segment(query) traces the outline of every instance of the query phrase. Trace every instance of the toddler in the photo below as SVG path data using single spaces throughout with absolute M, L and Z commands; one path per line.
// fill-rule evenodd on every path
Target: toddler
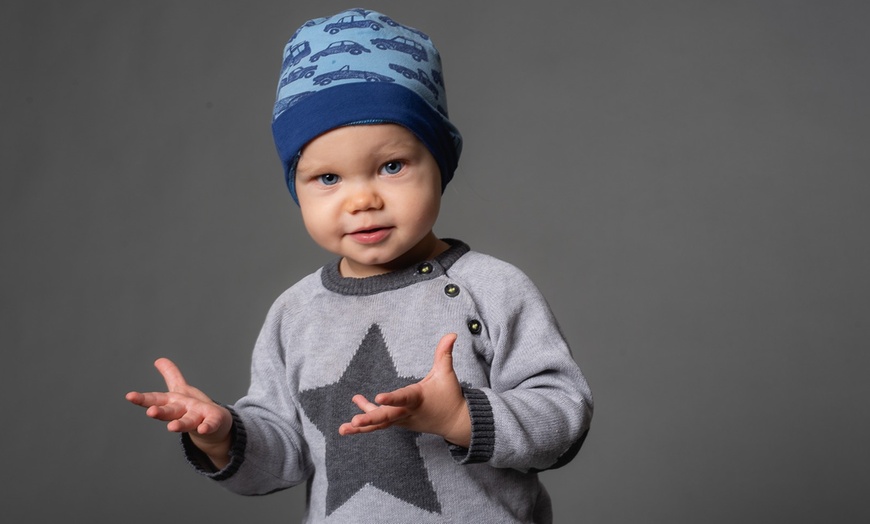
M 181 435 L 186 459 L 201 473 L 240 494 L 265 494 L 303 483 L 309 487 L 306 522 L 489 523 L 551 523 L 551 502 L 536 473 L 567 464 L 576 454 L 588 431 L 592 412 L 592 395 L 544 298 L 526 276 L 514 266 L 475 251 L 460 240 L 438 238 L 433 232 L 444 188 L 453 177 L 461 151 L 461 135 L 449 120 L 440 55 L 427 35 L 373 10 L 353 9 L 330 17 L 311 20 L 298 29 L 285 48 L 272 125 L 287 184 L 311 238 L 338 258 L 290 287 L 272 305 L 253 351 L 249 393 L 232 405 L 220 405 L 186 382 L 177 367 L 165 358 L 154 363 L 165 379 L 168 392 L 129 393 L 126 398 Z

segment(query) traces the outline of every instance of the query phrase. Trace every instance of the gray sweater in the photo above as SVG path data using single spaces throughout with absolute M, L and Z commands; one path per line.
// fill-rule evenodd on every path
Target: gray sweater
M 309 500 L 306 522 L 487 523 L 543 523 L 552 521 L 551 502 L 536 472 L 564 465 L 573 458 L 586 436 L 592 413 L 592 395 L 545 300 L 528 278 L 512 265 L 470 250 L 463 242 L 448 240 L 452 247 L 437 258 L 405 270 L 362 279 L 344 278 L 339 274 L 337 261 L 311 274 L 282 294 L 271 307 L 253 352 L 251 385 L 247 395 L 230 407 L 234 418 L 230 464 L 219 472 L 187 438 L 182 438 L 188 459 L 200 471 L 240 494 L 264 494 L 308 482 Z M 359 392 L 368 398 L 421 380 L 432 367 L 435 347 L 443 334 L 458 333 L 453 355 L 454 368 L 463 386 L 473 423 L 470 448 L 452 446 L 439 437 L 396 428 L 361 435 L 339 436 L 338 426 L 360 412 L 350 399 Z

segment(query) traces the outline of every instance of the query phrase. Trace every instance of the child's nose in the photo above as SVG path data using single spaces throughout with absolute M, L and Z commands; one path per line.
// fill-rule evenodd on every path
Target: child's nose
M 376 188 L 371 183 L 359 183 L 353 185 L 346 200 L 346 208 L 348 212 L 353 213 L 375 209 L 379 209 L 383 206 L 383 202 Z

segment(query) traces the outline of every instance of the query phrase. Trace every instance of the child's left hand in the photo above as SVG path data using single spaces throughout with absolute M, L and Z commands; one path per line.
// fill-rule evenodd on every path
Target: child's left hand
M 371 432 L 395 425 L 419 432 L 435 434 L 456 445 L 468 448 L 471 437 L 471 423 L 468 408 L 459 382 L 453 368 L 452 353 L 457 334 L 449 334 L 442 337 L 436 349 L 433 366 L 428 374 L 420 382 L 386 393 L 379 393 L 372 403 L 362 395 L 355 395 L 352 400 L 364 413 L 354 416 L 351 421 L 340 426 L 339 433 L 345 435 Z

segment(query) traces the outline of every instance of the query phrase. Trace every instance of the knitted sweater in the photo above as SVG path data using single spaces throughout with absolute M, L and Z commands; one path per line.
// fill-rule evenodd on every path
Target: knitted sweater
M 487 523 L 551 523 L 551 502 L 535 472 L 564 465 L 574 457 L 587 433 L 592 413 L 592 395 L 545 300 L 527 277 L 514 266 L 471 250 L 463 242 L 448 240 L 452 247 L 433 260 L 405 270 L 361 279 L 341 277 L 337 261 L 311 274 L 282 294 L 271 307 L 253 352 L 251 385 L 247 394 L 230 408 L 234 418 L 230 464 L 220 471 L 186 438 L 182 438 L 187 458 L 199 471 L 240 494 L 266 494 L 307 481 L 309 492 L 306 522 Z M 368 398 L 421 380 L 432 367 L 435 347 L 443 334 L 457 332 L 453 355 L 454 368 L 463 388 L 473 423 L 469 449 L 451 445 L 439 437 L 395 427 L 367 434 L 339 436 L 338 426 L 360 412 L 350 399 L 359 392 Z

